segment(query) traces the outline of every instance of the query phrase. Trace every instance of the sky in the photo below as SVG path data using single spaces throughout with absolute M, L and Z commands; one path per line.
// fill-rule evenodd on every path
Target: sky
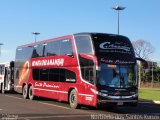
M 37 36 L 37 41 L 39 41 L 57 37 L 76 33 L 85 32 L 97 32 L 117 34 L 117 12 L 111 8 L 118 5 L 121 6 L 126 7 L 126 9 L 120 12 L 120 34 L 128 37 L 132 41 L 142 39 L 150 43 L 154 48 L 154 53 L 148 57 L 155 61 L 160 61 L 160 13 L 159 15 L 160 7 L 160 0 L 0 0 L 0 43 L 5 44 L 1 46 L 1 51 L 0 62 L 5 62 L 10 61 L 15 59 L 15 55 L 16 47 L 22 45 L 34 42 L 34 36 L 31 32 L 38 32 L 41 34 Z

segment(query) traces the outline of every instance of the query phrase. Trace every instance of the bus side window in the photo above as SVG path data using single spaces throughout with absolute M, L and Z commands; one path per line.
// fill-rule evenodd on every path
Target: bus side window
M 59 74 L 60 82 L 76 82 L 76 76 L 75 72 L 65 69 L 60 69 Z
M 38 53 L 37 53 L 36 49 L 34 49 L 32 54 L 32 58 L 34 58 L 38 57 Z
M 49 69 L 49 81 L 59 82 L 59 69 L 57 68 L 53 68 Z
M 32 76 L 33 80 L 40 80 L 40 70 L 38 69 L 32 69 Z
M 65 72 L 65 81 L 68 82 L 76 82 L 76 73 L 72 71 L 66 69 Z
M 45 48 L 45 54 L 44 52 L 45 56 L 54 56 L 59 55 L 60 49 L 60 42 L 58 39 L 57 41 L 53 41 L 48 43 L 47 44 Z
M 94 69 L 92 66 L 88 67 L 90 66 L 81 68 L 82 74 L 83 79 L 87 81 L 88 81 L 88 82 L 93 84 L 94 82 L 94 81 L 93 69 Z
M 94 75 L 93 70 L 94 72 L 94 66 L 95 68 L 94 63 L 94 61 L 92 60 L 87 59 L 82 57 L 79 55 L 80 64 L 82 76 L 83 79 L 93 84 Z
M 32 58 L 41 57 L 45 56 L 44 55 L 44 45 L 40 44 L 36 45 L 35 45 L 33 49 Z
M 65 69 L 61 68 L 63 69 L 60 69 L 59 74 L 59 81 L 61 82 L 65 82 Z
M 66 40 L 62 40 L 61 43 L 60 51 L 60 55 L 67 55 L 73 57 L 73 54 L 72 43 L 70 39 L 64 39 Z
M 48 73 L 49 69 L 40 69 L 40 80 L 43 81 L 48 81 Z

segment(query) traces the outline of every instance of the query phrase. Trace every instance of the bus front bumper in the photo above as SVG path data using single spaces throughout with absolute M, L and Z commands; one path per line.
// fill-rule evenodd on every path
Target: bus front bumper
M 130 96 L 113 96 L 101 97 L 103 96 L 99 97 L 98 102 L 100 104 L 108 104 L 116 106 L 137 106 L 138 102 L 138 96 L 136 95 L 132 96 L 134 95 Z

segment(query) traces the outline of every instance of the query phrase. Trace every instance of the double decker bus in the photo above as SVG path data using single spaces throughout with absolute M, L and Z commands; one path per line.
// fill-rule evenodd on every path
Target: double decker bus
M 84 105 L 96 107 L 100 104 L 115 105 L 122 105 L 120 106 L 130 105 L 134 106 L 137 105 L 138 99 L 138 87 L 137 72 L 136 59 L 133 47 L 130 41 L 127 37 L 119 35 L 100 33 L 76 33 L 78 34 L 69 35 L 33 43 L 17 47 L 16 52 L 15 66 L 14 73 L 14 88 L 16 92 L 22 93 L 24 98 L 28 98 L 32 100 L 37 96 L 49 98 L 54 99 L 61 101 L 66 101 L 70 103 L 71 108 L 78 108 L 82 105 Z

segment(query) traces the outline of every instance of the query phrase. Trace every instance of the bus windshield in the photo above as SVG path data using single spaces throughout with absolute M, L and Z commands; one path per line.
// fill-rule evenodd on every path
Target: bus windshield
M 104 86 L 119 88 L 126 88 L 130 87 L 135 86 L 137 85 L 136 72 L 136 66 L 134 65 L 116 65 L 106 64 L 102 63 L 101 65 L 101 69 L 98 73 L 98 79 L 99 77 L 98 83 L 99 85 Z
M 125 88 L 138 85 L 137 84 L 136 75 L 136 70 L 135 65 L 136 67 L 136 62 L 134 50 L 132 45 L 130 41 L 127 37 L 119 35 L 105 34 L 93 34 L 92 37 L 93 42 L 95 51 L 95 55 L 97 56 L 98 63 L 99 61 L 100 70 L 97 71 L 97 77 L 98 81 L 97 81 L 99 85 L 104 85 L 110 87 L 121 88 Z

